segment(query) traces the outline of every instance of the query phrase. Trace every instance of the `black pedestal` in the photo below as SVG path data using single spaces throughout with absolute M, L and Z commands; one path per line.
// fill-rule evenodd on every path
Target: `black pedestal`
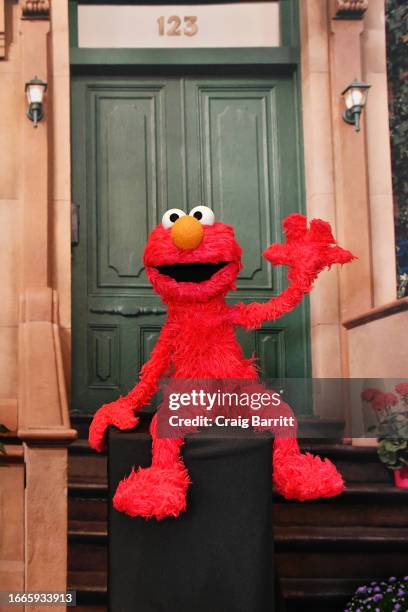
M 129 517 L 114 510 L 111 501 L 119 481 L 129 473 L 133 465 L 150 466 L 151 444 L 150 435 L 139 428 L 131 432 L 120 432 L 112 428 L 109 434 L 109 599 L 111 612 L 272 612 L 276 610 L 273 599 L 272 478 L 272 440 L 266 436 L 246 437 L 231 435 L 221 438 L 207 433 L 190 435 L 182 449 L 184 461 L 193 482 L 188 491 L 188 509 L 178 519 L 167 518 L 160 522 Z

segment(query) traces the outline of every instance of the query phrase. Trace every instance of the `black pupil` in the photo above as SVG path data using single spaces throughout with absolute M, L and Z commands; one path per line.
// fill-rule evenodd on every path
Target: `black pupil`
M 173 224 L 179 217 L 180 216 L 176 213 L 172 213 L 170 216 L 170 220 Z
M 202 219 L 203 214 L 202 213 L 201 211 L 196 211 L 193 216 L 198 220 Z

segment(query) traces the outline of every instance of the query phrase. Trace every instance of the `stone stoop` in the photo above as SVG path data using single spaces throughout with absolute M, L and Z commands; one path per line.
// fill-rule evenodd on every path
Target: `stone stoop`
M 347 483 L 347 491 L 337 498 L 303 503 L 285 500 L 280 495 L 274 494 L 275 558 L 288 612 L 341 612 L 357 586 L 371 580 L 404 575 L 408 572 L 408 491 L 393 487 L 392 476 L 378 460 L 374 447 L 353 447 L 334 442 L 309 442 L 301 445 L 303 449 L 329 458 L 337 464 Z M 107 454 L 97 454 L 89 448 L 86 438 L 90 417 L 73 417 L 72 422 L 79 432 L 79 439 L 69 447 L 69 552 L 68 556 L 69 588 L 77 591 L 79 610 L 99 612 L 107 608 Z

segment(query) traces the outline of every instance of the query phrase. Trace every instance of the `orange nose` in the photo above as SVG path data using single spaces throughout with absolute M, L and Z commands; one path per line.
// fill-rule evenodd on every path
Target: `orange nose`
M 171 238 L 174 245 L 183 250 L 190 250 L 196 248 L 201 243 L 204 232 L 202 224 L 194 217 L 186 215 L 176 220 L 171 230 Z

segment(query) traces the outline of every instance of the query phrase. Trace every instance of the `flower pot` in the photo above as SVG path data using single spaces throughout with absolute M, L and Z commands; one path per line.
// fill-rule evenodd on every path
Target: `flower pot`
M 395 486 L 399 488 L 408 488 L 408 466 L 405 466 L 394 471 L 394 474 Z

